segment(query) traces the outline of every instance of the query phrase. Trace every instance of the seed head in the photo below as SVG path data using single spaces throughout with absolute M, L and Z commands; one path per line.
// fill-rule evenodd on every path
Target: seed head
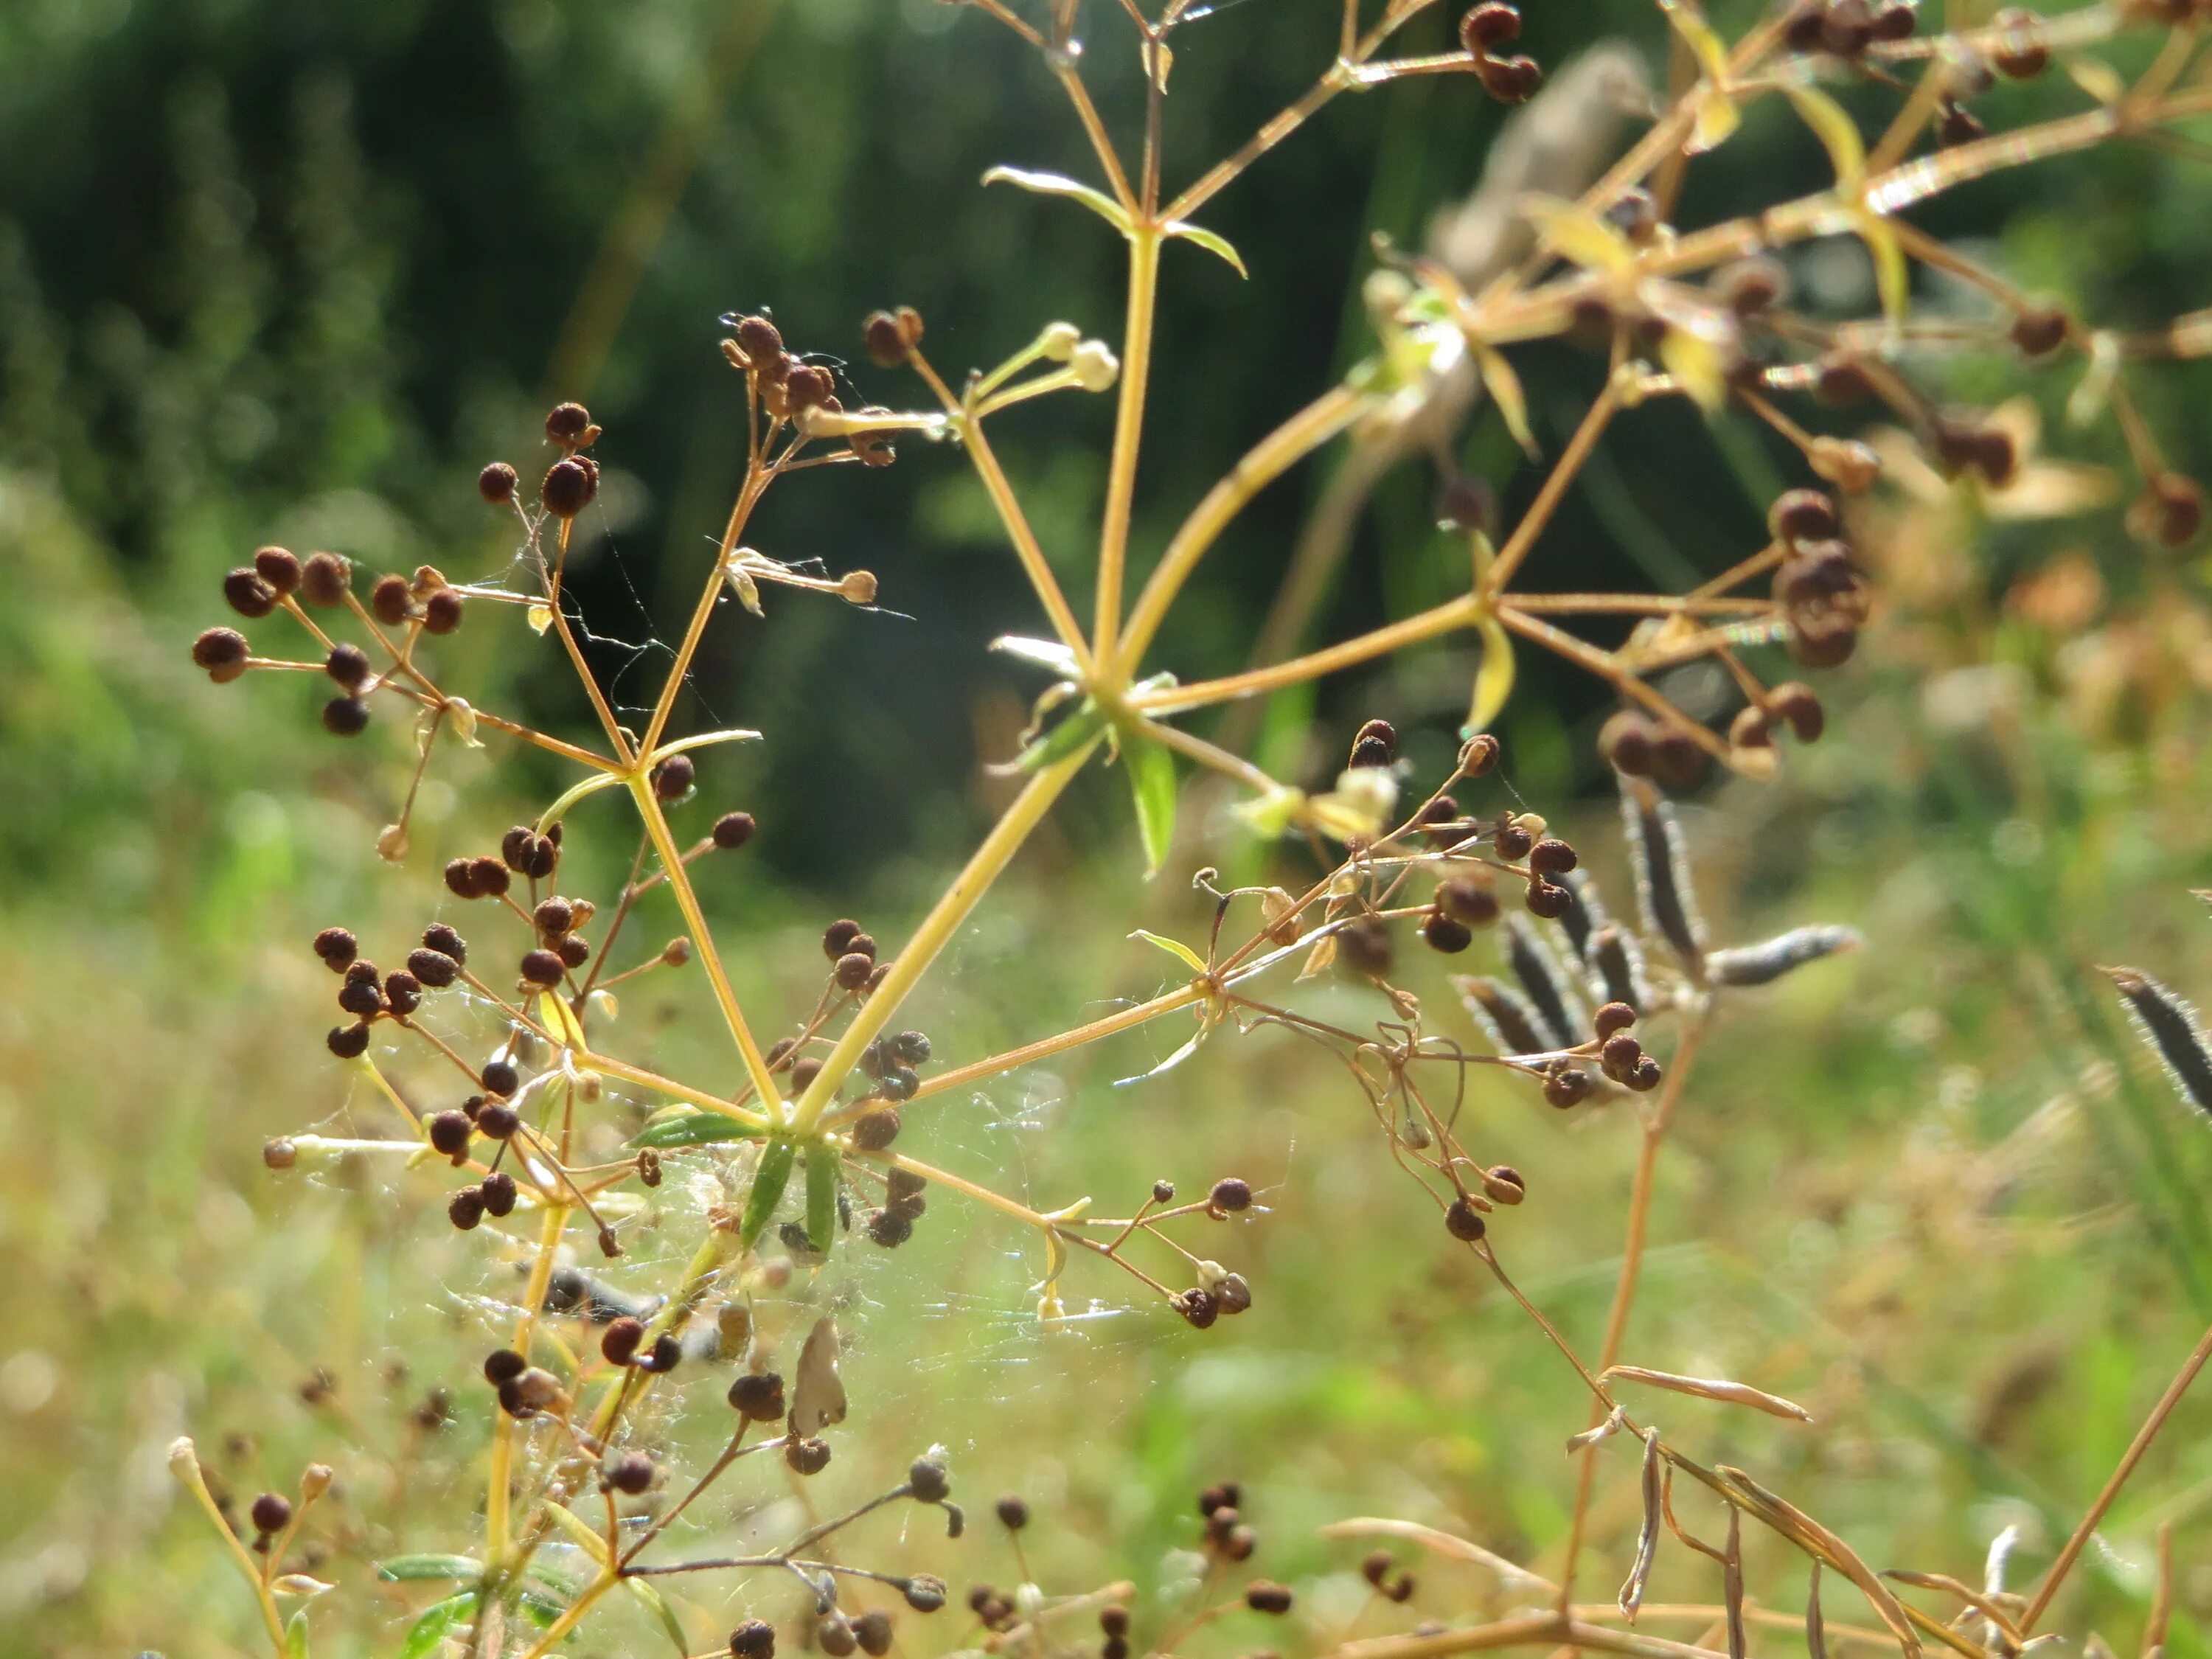
M 1432 949 L 1443 954 L 1455 954 L 1467 949 L 1472 940 L 1472 932 L 1468 925 L 1438 908 L 1424 918 L 1420 929 L 1423 940 Z
M 780 1374 L 774 1372 L 741 1374 L 732 1383 L 727 1394 L 730 1405 L 746 1420 L 767 1422 L 781 1419 L 786 1408 L 784 1382 Z
M 641 1494 L 650 1487 L 654 1479 L 655 1468 L 650 1457 L 641 1452 L 630 1451 L 620 1455 L 606 1466 L 605 1477 L 608 1486 L 616 1491 L 633 1496 Z
M 371 590 L 370 608 L 378 621 L 388 626 L 398 626 L 407 620 L 412 606 L 412 595 L 406 579 L 396 574 L 389 574 L 377 580 Z
M 557 445 L 573 447 L 580 444 L 591 427 L 591 418 L 586 407 L 576 402 L 564 402 L 555 406 L 546 416 L 544 428 L 548 440 Z
M 226 626 L 207 629 L 196 639 L 191 652 L 193 662 L 219 684 L 236 679 L 245 672 L 251 646 L 244 635 Z
M 622 1316 L 611 1322 L 603 1334 L 600 1345 L 603 1358 L 615 1365 L 627 1365 L 635 1355 L 644 1338 L 646 1328 L 638 1318 L 629 1316 Z
M 515 469 L 508 463 L 495 461 L 486 465 L 480 472 L 477 482 L 480 495 L 489 505 L 505 506 L 513 501 L 519 484 L 519 477 Z
M 1253 1611 L 1269 1615 L 1279 1615 L 1288 1613 L 1292 1604 L 1292 1593 L 1287 1587 L 1270 1581 L 1258 1579 L 1247 1587 L 1245 1602 Z
M 1026 1527 L 1030 1518 L 1029 1506 L 1020 1496 L 1010 1493 L 1002 1496 L 996 1500 L 994 1510 L 1000 1522 L 1011 1531 L 1018 1531 Z
M 1253 1201 L 1253 1194 L 1249 1183 L 1242 1178 L 1231 1176 L 1216 1181 L 1209 1194 L 1208 1205 L 1217 1212 L 1235 1212 L 1248 1209 Z
M 1468 1197 L 1463 1194 L 1455 1199 L 1445 1212 L 1445 1224 L 1448 1231 L 1455 1237 L 1471 1243 L 1481 1239 L 1486 1232 L 1486 1221 Z
M 332 1054 L 343 1060 L 356 1059 L 365 1053 L 370 1035 L 365 1024 L 356 1024 L 332 1028 L 326 1036 L 326 1045 Z
M 587 507 L 595 496 L 599 484 L 598 468 L 587 457 L 572 456 L 555 463 L 541 482 L 540 501 L 547 512 L 562 520 L 573 520 Z
M 281 1532 L 289 1524 L 293 1515 L 293 1504 L 283 1494 L 273 1492 L 264 1492 L 253 1500 L 250 1512 L 252 1522 L 258 1532 L 265 1535 Z
M 325 551 L 311 554 L 302 566 L 301 592 L 309 604 L 326 608 L 342 604 L 351 589 L 351 568 L 349 561 L 338 554 Z
M 280 595 L 252 566 L 233 568 L 223 580 L 223 592 L 227 602 L 240 615 L 251 620 L 267 617 L 276 607 Z
M 775 1650 L 775 1634 L 773 1626 L 763 1620 L 755 1619 L 743 1624 L 732 1632 L 729 1640 L 729 1650 L 734 1659 L 772 1659 Z
M 908 1485 L 915 1500 L 926 1503 L 939 1503 L 950 1495 L 949 1476 L 943 1464 L 931 1458 L 925 1457 L 915 1460 L 908 1471 Z

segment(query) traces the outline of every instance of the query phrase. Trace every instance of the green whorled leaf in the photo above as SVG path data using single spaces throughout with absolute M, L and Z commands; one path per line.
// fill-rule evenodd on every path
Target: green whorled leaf
M 1073 649 L 1060 641 L 1011 635 L 999 636 L 991 641 L 990 649 L 1048 669 L 1066 678 L 1073 678 L 1079 672 L 1079 664 Z
M 417 1553 L 392 1558 L 377 1565 L 378 1577 L 388 1582 L 417 1582 L 430 1581 L 474 1582 L 481 1577 L 483 1571 L 482 1564 L 467 1556 L 443 1553 Z
M 1226 239 L 1213 232 L 1184 221 L 1175 221 L 1164 227 L 1167 237 L 1188 240 L 1215 254 L 1234 268 L 1240 276 L 1249 278 L 1249 271 L 1237 250 Z
M 1121 747 L 1123 764 L 1130 782 L 1149 877 L 1157 874 L 1168 856 L 1172 840 L 1176 805 L 1176 781 L 1172 756 L 1164 744 L 1148 737 L 1139 726 L 1125 730 Z
M 287 1659 L 309 1659 L 309 1633 L 306 1609 L 302 1608 L 292 1615 L 285 1628 L 285 1648 Z
M 1106 728 L 1109 720 L 1104 711 L 1087 697 L 1080 707 L 1021 750 L 1014 763 L 1020 771 L 1036 772 L 1072 755 L 1099 736 Z
M 451 1633 L 467 1622 L 477 1599 L 473 1593 L 466 1593 L 432 1604 L 408 1628 L 398 1659 L 428 1659 Z
M 1541 454 L 1529 422 L 1526 398 L 1518 377 L 1503 355 L 1489 346 L 1477 343 L 1474 350 L 1483 382 L 1515 441 L 1532 460 Z
M 723 1114 L 702 1111 L 673 1117 L 649 1125 L 631 1139 L 630 1146 L 643 1149 L 663 1150 L 760 1138 L 763 1132 L 760 1127 Z
M 805 1224 L 809 1244 L 817 1253 L 826 1253 L 834 1243 L 840 1158 L 836 1149 L 827 1143 L 817 1141 L 807 1145 L 805 1164 L 806 1194 Z
M 986 171 L 981 179 L 985 185 L 1006 181 L 1030 192 L 1067 198 L 1082 203 L 1126 234 L 1133 228 L 1129 216 L 1114 198 L 1094 188 L 1057 173 L 997 165 Z
M 1190 967 L 1194 973 L 1202 976 L 1209 971 L 1206 960 L 1189 946 L 1177 940 L 1143 929 L 1133 930 L 1129 937 L 1146 941 L 1170 954 Z
M 625 1589 L 651 1613 L 672 1644 L 678 1656 L 687 1655 L 690 1648 L 681 1624 L 656 1586 L 641 1578 L 627 1577 L 623 1580 Z
M 1862 192 L 1866 175 L 1866 154 L 1863 137 L 1851 117 L 1828 94 L 1812 86 L 1785 85 L 1784 90 L 1807 126 L 1810 128 L 1827 152 L 1836 175 L 1838 194 L 1855 200 Z
M 1485 616 L 1477 625 L 1482 645 L 1482 657 L 1475 678 L 1470 709 L 1461 735 L 1469 737 L 1488 729 L 1510 697 L 1516 677 L 1516 659 L 1511 638 L 1495 617 Z
M 772 1140 L 763 1153 L 746 1204 L 741 1227 L 741 1241 L 749 1249 L 756 1245 L 766 1229 L 787 1187 L 797 1150 L 789 1140 Z

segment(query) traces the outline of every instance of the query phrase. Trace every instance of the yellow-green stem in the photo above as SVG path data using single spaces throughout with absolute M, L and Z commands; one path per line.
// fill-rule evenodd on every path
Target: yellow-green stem
M 848 1026 L 792 1110 L 792 1128 L 801 1135 L 813 1133 L 843 1081 L 908 994 L 1098 745 L 1097 738 L 1045 768 L 1030 780 L 894 960 L 883 983 L 862 1002 Z
M 759 1099 L 765 1104 L 779 1098 L 777 1088 L 763 1054 L 746 1022 L 700 907 L 680 850 L 676 845 L 648 775 L 634 771 L 628 780 L 638 811 L 656 851 L 722 1012 Z
M 1092 656 L 1102 666 L 1113 659 L 1120 625 L 1122 587 L 1143 417 L 1146 410 L 1162 233 L 1154 226 L 1139 224 L 1129 232 L 1129 285 L 1115 426 L 1102 524 Z

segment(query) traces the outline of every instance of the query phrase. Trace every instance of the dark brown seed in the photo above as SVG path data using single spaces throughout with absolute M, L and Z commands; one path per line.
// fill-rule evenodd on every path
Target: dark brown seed
M 434 635 L 448 635 L 457 630 L 463 618 L 464 606 L 462 596 L 450 588 L 441 588 L 430 595 L 423 604 L 423 624 L 425 631 Z
M 426 949 L 442 954 L 457 964 L 465 963 L 466 958 L 466 945 L 455 929 L 445 923 L 434 923 L 425 929 L 422 936 L 422 943 Z
M 478 1109 L 475 1120 L 475 1128 L 490 1139 L 503 1140 L 514 1136 L 520 1126 L 520 1116 L 513 1107 L 496 1102 L 488 1102 Z
M 462 1188 L 449 1202 L 447 1212 L 451 1223 L 459 1231 L 471 1231 L 480 1224 L 484 1213 L 484 1206 L 481 1194 L 475 1187 Z
M 238 568 L 228 573 L 222 583 L 225 599 L 239 614 L 250 619 L 265 617 L 276 608 L 279 596 L 277 592 L 252 566 Z
M 1222 1212 L 1241 1212 L 1249 1207 L 1253 1200 L 1253 1191 L 1249 1182 L 1239 1177 L 1224 1177 L 1215 1182 L 1209 1194 L 1209 1204 L 1213 1209 Z
M 1378 718 L 1365 721 L 1356 734 L 1352 746 L 1349 764 L 1355 768 L 1364 766 L 1387 766 L 1395 759 L 1398 737 L 1389 723 Z
M 224 626 L 204 630 L 194 642 L 191 653 L 195 665 L 208 672 L 217 683 L 227 683 L 243 674 L 250 651 L 249 642 L 241 633 Z
M 512 1064 L 504 1060 L 494 1060 L 483 1067 L 480 1080 L 487 1093 L 501 1097 L 511 1097 L 519 1086 L 519 1074 Z
M 1588 1073 L 1575 1067 L 1566 1067 L 1555 1072 L 1547 1078 L 1544 1086 L 1544 1094 L 1547 1103 L 1560 1109 L 1570 1109 L 1589 1097 L 1595 1085 Z
M 715 821 L 712 831 L 712 837 L 717 848 L 725 850 L 735 850 L 742 848 L 752 838 L 757 830 L 757 823 L 752 814 L 742 811 L 732 811 L 723 815 Z
M 383 993 L 386 1002 L 393 1012 L 404 1018 L 414 1012 L 420 1003 L 422 987 L 416 976 L 409 970 L 396 970 L 386 977 L 383 986 Z
M 1440 909 L 1433 910 L 1423 920 L 1420 930 L 1424 942 L 1435 951 L 1445 954 L 1456 954 L 1467 949 L 1474 937 L 1468 925 Z
M 1471 1243 L 1481 1239 L 1486 1232 L 1486 1220 L 1463 1194 L 1447 1208 L 1444 1218 L 1447 1230 L 1453 1237 Z
M 1595 1035 L 1601 1041 L 1627 1030 L 1634 1024 L 1638 1018 L 1636 1010 L 1625 1002 L 1611 1001 L 1599 1006 L 1594 1017 L 1593 1024 Z
M 2023 355 L 2032 359 L 2045 356 L 2058 349 L 2067 340 L 2069 327 L 2066 313 L 2057 307 L 2031 307 L 2016 313 L 2009 331 L 2010 340 Z
M 1573 906 L 1572 894 L 1565 886 L 1538 878 L 1528 884 L 1525 896 L 1525 905 L 1529 913 L 1547 920 L 1556 920 L 1567 915 Z
M 731 1386 L 728 1395 L 729 1404 L 748 1420 L 773 1422 L 784 1415 L 786 1406 L 783 1378 L 775 1371 L 740 1375 Z
M 309 603 L 324 608 L 343 604 L 351 587 L 351 570 L 349 562 L 336 553 L 319 552 L 311 555 L 302 565 L 301 596 Z
M 322 725 L 333 734 L 346 737 L 358 736 L 369 724 L 370 710 L 367 702 L 353 697 L 338 697 L 326 702 L 321 712 Z
M 574 446 L 582 439 L 591 426 L 591 418 L 586 407 L 576 402 L 563 402 L 552 409 L 546 416 L 544 428 L 548 440 L 562 446 Z
M 326 1036 L 326 1044 L 331 1053 L 340 1059 L 348 1060 L 358 1057 L 365 1052 L 368 1042 L 369 1034 L 366 1024 L 357 1024 L 332 1028 Z
M 830 925 L 824 931 L 822 942 L 825 955 L 834 963 L 849 950 L 851 941 L 863 933 L 860 924 L 850 919 L 841 919 Z
M 890 1651 L 893 1632 L 890 1615 L 879 1609 L 868 1611 L 852 1621 L 852 1632 L 861 1650 L 871 1656 L 871 1659 L 879 1659 Z
M 1030 1511 L 1026 1503 L 1018 1494 L 1004 1494 L 995 1501 L 994 1510 L 999 1521 L 1010 1530 L 1018 1531 L 1028 1525 Z
M 665 801 L 679 800 L 690 792 L 696 778 L 696 766 L 689 753 L 678 753 L 666 757 L 653 769 L 653 778 L 656 793 Z
M 1218 1316 L 1218 1304 L 1212 1294 L 1202 1288 L 1194 1287 L 1170 1297 L 1170 1304 L 1194 1328 L 1203 1329 L 1212 1327 Z
M 265 1492 L 256 1497 L 250 1508 L 251 1519 L 257 1531 L 263 1534 L 272 1534 L 282 1531 L 290 1523 L 293 1515 L 293 1505 L 288 1498 L 277 1492 Z
M 583 457 L 569 457 L 554 464 L 541 483 L 540 501 L 545 510 L 558 519 L 571 520 L 581 514 L 595 497 L 598 487 L 598 469 Z
M 869 1111 L 854 1121 L 852 1128 L 853 1143 L 859 1150 L 872 1152 L 884 1150 L 897 1138 L 901 1127 L 900 1115 L 896 1109 L 887 1107 Z
M 425 947 L 410 952 L 408 960 L 408 971 L 422 985 L 434 988 L 444 988 L 454 983 L 459 977 L 459 963 L 444 953 Z
M 1437 908 L 1453 919 L 1470 927 L 1486 927 L 1497 920 L 1501 909 L 1495 893 L 1486 884 L 1468 878 L 1457 878 L 1438 884 L 1435 900 Z
M 1774 687 L 1769 695 L 1769 706 L 1773 714 L 1785 722 L 1801 742 L 1816 742 L 1825 730 L 1825 714 L 1821 702 L 1811 688 L 1800 682 L 1787 682 Z
M 873 957 L 854 951 L 837 957 L 835 970 L 835 981 L 840 988 L 849 991 L 860 989 L 866 985 L 874 968 Z
M 332 647 L 325 659 L 325 671 L 330 678 L 350 690 L 357 688 L 371 677 L 372 668 L 367 654 L 358 647 L 349 642 L 340 642 Z
M 314 938 L 313 947 L 315 953 L 333 972 L 343 973 L 358 956 L 358 945 L 355 935 L 346 928 L 332 927 L 321 931 Z
M 1778 497 L 1769 510 L 1768 520 L 1769 531 L 1777 539 L 1790 544 L 1832 539 L 1838 533 L 1838 521 L 1832 500 L 1825 492 L 1812 489 L 1793 489 Z
M 646 1327 L 638 1318 L 629 1316 L 620 1316 L 610 1322 L 601 1339 L 601 1354 L 610 1364 L 625 1366 L 634 1358 L 643 1340 Z
M 520 976 L 533 986 L 548 987 L 557 985 L 564 976 L 565 966 L 559 956 L 553 951 L 541 948 L 530 951 L 524 955 L 520 964 Z
M 821 1472 L 831 1462 L 832 1449 L 826 1441 L 817 1437 L 788 1442 L 785 1449 L 785 1462 L 793 1472 L 803 1476 L 811 1476 Z
M 1532 870 L 1545 875 L 1560 874 L 1573 871 L 1578 866 L 1578 856 L 1571 845 L 1561 839 L 1548 837 L 1536 842 L 1529 850 L 1528 861 Z
M 380 578 L 371 589 L 370 608 L 376 619 L 388 626 L 397 626 L 407 620 L 411 610 L 412 598 L 408 581 L 403 577 L 393 573 Z
M 738 343 L 747 358 L 757 366 L 774 362 L 782 352 L 783 343 L 779 331 L 766 317 L 749 316 L 738 321 L 735 332 Z
M 518 474 L 513 466 L 504 462 L 495 462 L 486 465 L 478 474 L 477 485 L 480 495 L 488 504 L 503 506 L 513 501 L 519 484 Z
M 878 367 L 886 368 L 897 368 L 907 362 L 909 353 L 909 346 L 896 316 L 887 311 L 878 311 L 871 314 L 864 322 L 863 335 L 866 349 L 872 361 Z
M 643 1453 L 632 1451 L 621 1454 L 605 1467 L 605 1479 L 608 1486 L 616 1491 L 633 1496 L 643 1493 L 652 1486 L 655 1472 L 652 1460 Z
M 494 1171 L 485 1176 L 479 1188 L 487 1213 L 496 1218 L 503 1218 L 511 1213 L 518 1200 L 518 1187 L 513 1176 L 504 1171 Z

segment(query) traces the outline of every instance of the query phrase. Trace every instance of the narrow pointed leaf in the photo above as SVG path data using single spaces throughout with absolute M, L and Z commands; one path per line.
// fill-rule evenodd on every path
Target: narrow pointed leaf
M 666 1601 L 656 1586 L 645 1579 L 631 1577 L 622 1580 L 626 1589 L 652 1613 L 679 1656 L 688 1654 L 690 1645 L 681 1624 L 675 1617 Z
M 637 1148 L 658 1150 L 715 1144 L 759 1138 L 764 1133 L 757 1127 L 721 1114 L 702 1111 L 672 1117 L 649 1125 L 633 1139 L 629 1144 Z
M 1540 453 L 1528 419 L 1527 399 L 1517 375 L 1504 356 L 1490 346 L 1476 343 L 1474 349 L 1483 382 L 1516 441 L 1533 460 Z
M 768 1226 L 788 1182 L 795 1154 L 794 1144 L 787 1140 L 775 1140 L 763 1151 L 747 1201 L 741 1224 L 741 1241 L 749 1249 L 756 1245 Z
M 1196 1052 L 1206 1033 L 1202 1025 L 1200 1030 L 1170 1055 L 1146 1072 L 1115 1080 L 1115 1087 L 1125 1087 L 1160 1076 L 1179 1066 Z
M 1174 956 L 1185 963 L 1196 974 L 1202 975 L 1208 972 L 1206 963 L 1192 948 L 1180 941 L 1141 929 L 1134 931 L 1129 937 L 1144 940 Z
M 1470 709 L 1461 735 L 1467 738 L 1488 729 L 1510 697 L 1516 675 L 1514 647 L 1510 637 L 1496 617 L 1485 616 L 1478 625 L 1483 653 L 1475 679 Z
M 1792 85 L 1784 88 L 1800 115 L 1826 150 L 1834 170 L 1839 194 L 1854 200 L 1860 195 L 1865 178 L 1866 158 L 1863 141 L 1856 124 L 1837 101 L 1814 87 Z
M 1079 201 L 1126 234 L 1133 228 L 1128 215 L 1114 198 L 1094 188 L 1060 174 L 998 165 L 988 169 L 981 178 L 986 185 L 1004 181 L 1034 193 L 1058 196 Z
M 483 1565 L 471 1558 L 459 1554 L 419 1553 L 392 1558 L 377 1565 L 378 1577 L 389 1582 L 447 1581 L 473 1583 L 482 1577 Z
M 1169 222 L 1164 228 L 1164 234 L 1170 237 L 1188 240 L 1215 254 L 1231 265 L 1241 276 L 1249 278 L 1249 271 L 1235 247 L 1218 234 L 1184 221 Z
M 1133 732 L 1122 744 L 1122 763 L 1130 781 L 1148 877 L 1157 874 L 1166 860 L 1171 846 L 1176 811 L 1176 782 L 1172 757 L 1165 746 Z
M 1899 239 L 1886 220 L 1869 211 L 1861 215 L 1856 228 L 1874 263 L 1877 292 L 1885 318 L 1893 325 L 1902 324 L 1908 310 L 1911 277 L 1909 262 Z
M 1014 762 L 1018 769 L 1034 773 L 1069 757 L 1095 739 L 1106 729 L 1107 717 L 1103 710 L 1086 698 L 1084 704 L 1024 749 Z
M 826 1253 L 834 1243 L 840 1158 L 836 1149 L 825 1142 L 811 1142 L 806 1148 L 806 1230 L 809 1244 L 817 1253 Z
M 424 1611 L 409 1627 L 398 1659 L 428 1659 L 451 1633 L 466 1623 L 477 1598 L 472 1592 L 436 1602 Z
M 1530 192 L 1520 198 L 1520 208 L 1555 252 L 1575 264 L 1595 270 L 1619 272 L 1634 269 L 1634 252 L 1623 235 L 1591 209 L 1556 198 Z

